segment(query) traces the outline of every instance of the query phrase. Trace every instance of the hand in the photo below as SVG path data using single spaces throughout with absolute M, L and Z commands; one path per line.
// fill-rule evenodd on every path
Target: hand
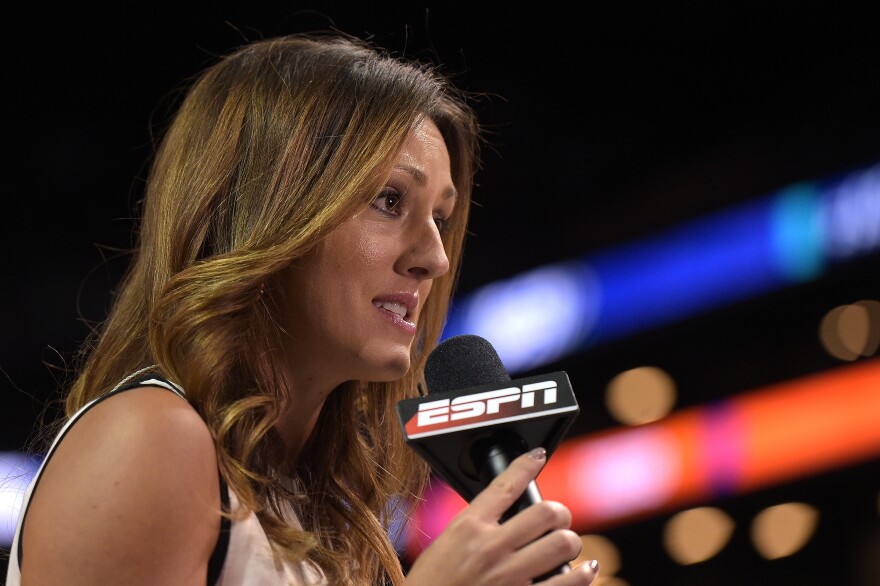
M 551 501 L 543 501 L 530 506 L 500 525 L 499 521 L 505 512 L 524 492 L 529 482 L 535 479 L 546 462 L 546 452 L 541 447 L 515 459 L 508 469 L 493 480 L 449 525 L 446 529 L 416 560 L 407 576 L 406 584 L 422 586 L 460 585 L 477 586 L 518 586 L 532 584 L 533 580 L 577 557 L 581 548 L 581 542 L 577 534 L 570 530 L 571 514 L 562 504 Z M 555 575 L 539 583 L 548 586 L 588 586 L 596 579 L 598 565 L 584 564 L 567 573 Z

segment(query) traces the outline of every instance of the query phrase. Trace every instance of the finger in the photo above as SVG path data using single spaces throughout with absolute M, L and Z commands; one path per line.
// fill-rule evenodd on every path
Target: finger
M 516 458 L 504 472 L 492 480 L 490 484 L 471 501 L 470 508 L 471 512 L 487 520 L 499 520 L 503 514 L 524 492 L 530 481 L 534 480 L 546 462 L 546 450 L 542 448 L 536 448 Z
M 582 548 L 582 542 L 575 532 L 568 530 L 556 530 L 531 542 L 518 550 L 515 555 L 509 559 L 511 574 L 535 577 L 543 575 L 576 558 Z
M 503 524 L 503 528 L 508 540 L 514 549 L 518 549 L 535 540 L 553 530 L 570 528 L 572 518 L 569 510 L 560 503 L 552 501 L 544 501 L 531 506 L 519 513 Z
M 590 586 L 596 581 L 599 571 L 599 566 L 597 560 L 592 560 L 576 567 L 566 574 L 555 575 L 543 581 L 536 583 L 541 586 Z

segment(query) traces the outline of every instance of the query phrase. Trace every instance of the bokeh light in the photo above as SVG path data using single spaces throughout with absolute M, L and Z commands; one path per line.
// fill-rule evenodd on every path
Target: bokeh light
M 612 379 L 606 390 L 606 405 L 612 416 L 622 423 L 630 425 L 638 425 L 658 420 L 669 414 L 674 406 L 676 398 L 676 390 L 674 380 L 664 371 L 658 367 L 644 366 L 622 372 Z
M 765 559 L 776 559 L 792 555 L 802 548 L 813 535 L 817 527 L 819 516 L 818 510 L 806 503 L 787 503 L 767 508 L 760 512 L 752 522 L 751 531 L 751 538 L 756 549 Z
M 700 507 L 680 512 L 669 520 L 664 529 L 663 542 L 667 552 L 673 560 L 682 565 L 690 565 L 710 559 L 723 549 L 731 538 L 735 525 L 734 521 L 725 512 L 713 507 Z
M 820 339 L 827 352 L 838 359 L 851 361 L 863 356 L 870 356 L 876 352 L 880 343 L 880 302 L 873 300 L 863 300 L 856 303 L 838 306 L 829 311 L 822 319 L 820 327 Z

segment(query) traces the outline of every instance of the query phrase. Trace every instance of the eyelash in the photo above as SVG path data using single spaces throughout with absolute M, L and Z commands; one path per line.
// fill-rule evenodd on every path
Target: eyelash
M 391 216 L 399 215 L 400 214 L 395 212 L 403 200 L 403 196 L 396 189 L 390 188 L 383 188 L 380 192 L 374 199 L 372 203 L 373 207 L 382 213 Z M 392 197 L 396 198 L 396 202 L 389 206 L 387 208 L 377 204 L 378 201 L 383 201 Z
M 396 189 L 388 187 L 382 190 L 374 199 L 371 205 L 375 209 L 384 215 L 393 217 L 400 215 L 399 209 L 404 200 L 404 194 L 399 193 Z M 448 227 L 448 218 L 433 218 L 441 235 L 445 233 Z M 387 205 L 388 198 L 395 198 L 396 200 L 392 205 Z M 382 201 L 385 206 L 376 203 Z

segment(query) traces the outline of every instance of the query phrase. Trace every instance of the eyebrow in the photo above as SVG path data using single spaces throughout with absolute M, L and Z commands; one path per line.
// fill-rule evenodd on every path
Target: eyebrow
M 412 176 L 416 183 L 421 187 L 425 186 L 427 182 L 427 177 L 423 170 L 411 165 L 403 164 L 395 165 L 395 169 L 402 171 Z M 450 186 L 444 191 L 443 195 L 444 199 L 452 198 L 454 199 L 458 197 L 458 193 L 454 186 Z

